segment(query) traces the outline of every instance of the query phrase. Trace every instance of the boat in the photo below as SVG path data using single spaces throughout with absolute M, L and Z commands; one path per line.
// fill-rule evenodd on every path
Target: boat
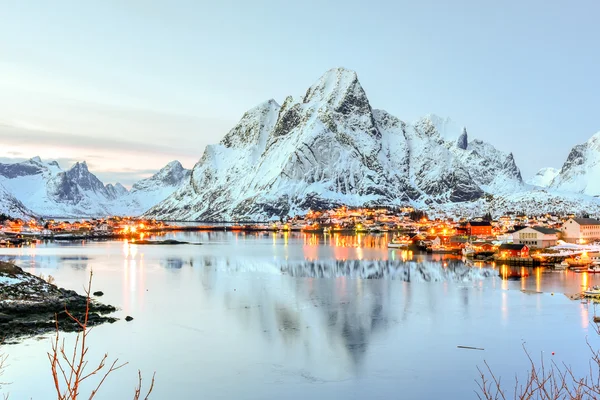
M 410 238 L 407 236 L 398 236 L 394 235 L 394 236 L 387 246 L 388 248 L 401 249 L 407 249 L 411 244 Z
M 600 273 L 600 265 L 592 264 L 594 265 L 590 265 L 587 270 L 588 273 Z
M 452 254 L 457 252 L 457 250 L 449 247 L 443 246 L 432 246 L 427 248 L 427 252 L 429 252 L 439 254 Z
M 469 244 L 467 244 L 461 251 L 463 256 L 468 257 L 474 257 L 475 253 L 476 253 L 474 248 Z
M 586 256 L 582 257 L 578 256 L 574 258 L 569 258 L 565 260 L 565 261 L 568 265 L 570 269 L 577 270 L 585 269 L 592 264 L 592 260 L 588 259 L 590 258 Z
M 560 263 L 558 263 L 554 264 L 554 269 L 557 270 L 564 270 L 568 268 L 569 266 L 569 264 L 564 260 Z
M 409 245 L 408 243 L 397 243 L 389 242 L 387 246 L 388 248 L 397 249 L 408 249 Z
M 589 288 L 583 292 L 583 296 L 586 297 L 600 297 L 600 286 L 594 286 Z

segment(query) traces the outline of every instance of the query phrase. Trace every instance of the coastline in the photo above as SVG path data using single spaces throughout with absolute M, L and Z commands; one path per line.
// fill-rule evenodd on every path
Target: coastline
M 67 332 L 77 331 L 80 327 L 67 315 L 66 310 L 77 318 L 82 318 L 86 310 L 87 297 L 79 294 L 75 291 L 57 287 L 41 278 L 26 272 L 16 265 L 0 261 L 0 331 L 5 344 L 14 343 L 15 339 L 42 334 L 55 331 L 58 324 L 59 330 Z M 91 299 L 89 305 L 90 309 L 88 321 L 89 326 L 114 322 L 118 319 L 106 315 L 116 311 L 115 306 L 103 304 Z

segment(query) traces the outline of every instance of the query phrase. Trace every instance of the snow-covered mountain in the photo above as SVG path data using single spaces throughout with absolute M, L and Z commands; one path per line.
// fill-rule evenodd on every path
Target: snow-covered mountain
M 76 163 L 69 169 L 64 172 L 56 161 L 44 162 L 38 156 L 26 161 L 12 164 L 0 164 L 0 194 L 2 198 L 0 205 L 0 213 L 5 208 L 11 216 L 34 215 L 57 217 L 93 217 L 111 215 L 139 215 L 171 194 L 189 177 L 190 171 L 185 169 L 176 161 L 170 163 L 155 175 L 137 182 L 130 192 L 119 183 L 105 185 L 89 170 L 85 161 Z
M 26 207 L 9 192 L 0 183 L 0 213 L 6 215 L 16 218 L 27 219 L 37 216 L 30 210 Z
M 526 183 L 534 186 L 547 187 L 551 184 L 554 178 L 559 174 L 560 170 L 550 167 L 546 167 L 548 168 L 543 168 L 538 171 L 533 177 L 529 179 Z
M 121 197 L 126 196 L 129 192 L 124 186 L 119 183 L 117 183 L 114 185 L 109 183 L 105 185 L 106 191 L 107 189 L 108 194 L 111 199 L 117 199 Z
M 172 161 L 152 176 L 141 180 L 135 183 L 129 192 L 123 195 L 120 201 L 120 205 L 123 209 L 123 214 L 134 215 L 139 215 L 164 200 L 185 183 L 189 181 L 191 171 L 184 168 L 179 161 Z
M 600 131 L 591 137 L 587 142 L 577 145 L 573 147 L 561 169 L 549 186 L 553 189 L 565 192 L 572 192 L 585 194 L 591 196 L 600 196 Z
M 491 145 L 479 140 L 469 141 L 467 132 L 455 126 L 451 121 L 434 116 L 427 116 L 412 124 L 400 120 L 385 111 L 372 108 L 355 72 L 338 67 L 327 72 L 299 98 L 287 97 L 281 106 L 271 99 L 246 112 L 239 123 L 216 145 L 209 145 L 192 171 L 189 181 L 164 201 L 151 209 L 146 215 L 165 219 L 214 220 L 270 218 L 305 212 L 309 209 L 338 205 L 417 204 L 425 205 L 463 202 L 480 199 L 487 192 L 498 194 L 514 192 L 525 187 L 512 155 L 500 152 Z
M 0 164 L 0 183 L 16 198 L 35 213 L 44 216 L 51 216 L 68 217 L 110 215 L 110 207 L 111 193 L 98 178 L 89 171 L 85 162 L 75 164 L 69 170 L 63 171 L 56 161 L 45 163 L 38 156 L 26 161 L 12 164 Z

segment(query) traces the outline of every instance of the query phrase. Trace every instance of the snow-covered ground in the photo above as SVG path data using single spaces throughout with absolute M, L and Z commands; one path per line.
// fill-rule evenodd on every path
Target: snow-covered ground
M 2 275 L 2 273 L 0 273 L 0 286 L 7 286 L 16 284 L 24 282 L 25 281 L 21 278 Z

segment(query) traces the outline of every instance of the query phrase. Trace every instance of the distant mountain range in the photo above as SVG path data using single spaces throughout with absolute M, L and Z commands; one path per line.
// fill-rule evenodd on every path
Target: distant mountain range
M 471 137 L 466 128 L 455 125 L 451 120 L 429 115 L 413 123 L 403 121 L 382 110 L 372 108 L 355 72 L 341 68 L 329 70 L 300 97 L 287 97 L 281 106 L 274 100 L 267 101 L 246 112 L 236 126 L 217 144 L 207 146 L 200 160 L 190 172 L 174 160 L 152 177 L 136 182 L 130 191 L 119 184 L 105 185 L 89 171 L 84 161 L 64 172 L 56 162 L 43 163 L 38 157 L 21 163 L 0 165 L 0 211 L 20 215 L 64 216 L 143 215 L 159 219 L 220 221 L 227 220 L 263 220 L 304 213 L 308 210 L 345 205 L 351 206 L 410 205 L 440 213 L 469 215 L 487 212 L 521 211 L 530 213 L 549 212 L 600 212 L 600 170 L 600 132 L 583 144 L 575 146 L 561 169 L 545 168 L 525 183 L 512 154 L 503 153 L 490 144 Z
M 44 162 L 38 156 L 26 161 L 12 164 L 0 164 L 0 211 L 16 217 L 38 216 L 55 217 L 94 217 L 110 215 L 139 215 L 167 197 L 189 178 L 190 171 L 183 168 L 178 161 L 171 162 L 152 177 L 141 180 L 133 185 L 130 192 L 119 183 L 105 185 L 89 170 L 85 162 L 77 162 L 69 169 L 63 171 L 56 161 Z

